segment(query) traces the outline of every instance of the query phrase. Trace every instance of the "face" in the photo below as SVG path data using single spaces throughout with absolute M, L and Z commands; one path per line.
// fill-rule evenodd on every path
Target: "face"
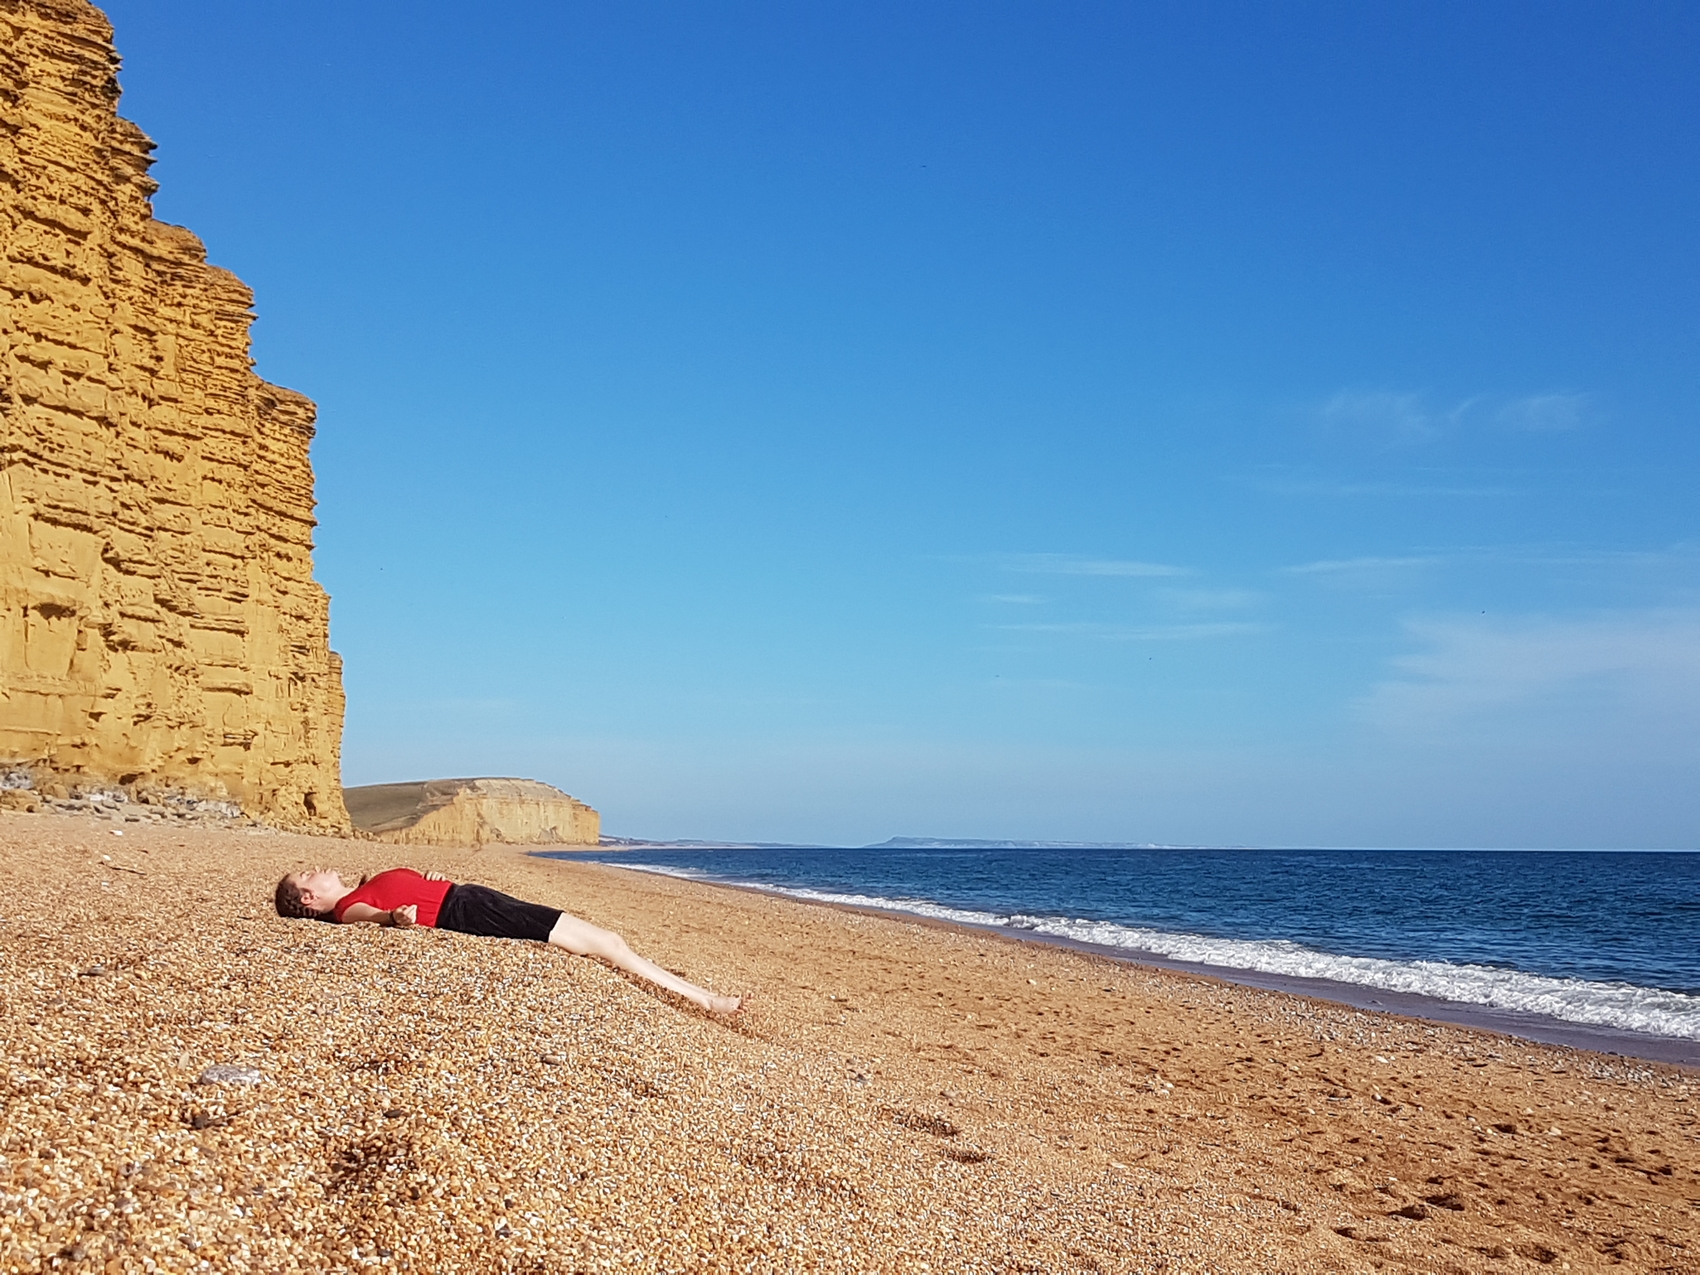
M 338 871 L 321 868 L 311 868 L 291 875 L 290 879 L 300 891 L 302 902 L 313 910 L 322 911 L 329 907 L 346 891 Z

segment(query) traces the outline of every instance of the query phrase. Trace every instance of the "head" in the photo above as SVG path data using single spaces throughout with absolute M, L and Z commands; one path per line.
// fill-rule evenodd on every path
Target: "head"
M 333 907 L 349 891 L 335 870 L 315 868 L 285 875 L 278 884 L 275 894 L 275 904 L 278 914 L 284 917 L 333 920 Z

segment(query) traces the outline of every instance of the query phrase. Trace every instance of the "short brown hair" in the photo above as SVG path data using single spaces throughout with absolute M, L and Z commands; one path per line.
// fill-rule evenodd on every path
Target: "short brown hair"
M 289 918 L 334 921 L 333 910 L 317 911 L 308 907 L 303 901 L 301 889 L 292 879 L 293 874 L 286 874 L 277 884 L 274 900 L 278 916 Z

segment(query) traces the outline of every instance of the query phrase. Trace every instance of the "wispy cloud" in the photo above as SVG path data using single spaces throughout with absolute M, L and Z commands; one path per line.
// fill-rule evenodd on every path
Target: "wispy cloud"
M 1422 442 L 1436 437 L 1469 406 L 1469 400 L 1448 412 L 1438 412 L 1427 405 L 1422 395 L 1408 392 L 1378 391 L 1339 391 L 1319 408 L 1319 417 L 1326 426 L 1365 435 L 1393 444 Z
M 1346 559 L 1323 560 L 1276 569 L 1278 574 L 1295 575 L 1347 575 L 1368 572 L 1378 572 L 1436 565 L 1442 560 L 1436 556 L 1414 556 L 1392 557 L 1366 556 Z
M 1528 618 L 1498 622 L 1465 618 L 1412 621 L 1406 629 L 1426 649 L 1394 659 L 1395 675 L 1376 686 L 1359 705 L 1367 719 L 1399 731 L 1425 731 L 1533 711 L 1570 720 L 1572 728 L 1624 717 L 1686 721 L 1692 733 L 1700 709 L 1700 611 L 1685 609 L 1607 613 L 1579 619 Z
M 1000 677 L 981 682 L 987 688 L 1003 691 L 1036 691 L 1103 692 L 1106 688 L 1101 685 L 1063 678 L 1013 677 Z
M 1215 612 L 1241 610 L 1257 606 L 1265 601 L 1265 594 L 1254 590 L 1231 588 L 1210 589 L 1163 588 L 1156 591 L 1156 601 L 1167 610 L 1178 612 Z
M 1275 574 L 1322 577 L 1431 568 L 1446 565 L 1473 566 L 1560 567 L 1598 568 L 1617 573 L 1648 570 L 1673 580 L 1689 580 L 1700 565 L 1700 545 L 1679 542 L 1668 547 L 1653 549 L 1596 549 L 1568 544 L 1463 545 L 1398 555 L 1378 556 L 1373 555 L 1321 560 L 1273 569 Z
M 1000 604 L 1015 605 L 1041 605 L 1045 600 L 1038 595 L 1024 594 L 993 594 L 984 596 L 984 601 Z
M 1392 446 L 1419 444 L 1435 440 L 1464 426 L 1497 426 L 1527 433 L 1548 433 L 1577 430 L 1598 413 L 1595 396 L 1572 390 L 1553 390 L 1513 397 L 1488 394 L 1471 395 L 1451 403 L 1434 403 L 1425 393 L 1386 390 L 1339 390 L 1316 409 L 1317 420 L 1329 431 Z
M 1325 588 L 1375 593 L 1404 591 L 1428 582 L 1434 568 L 1441 566 L 1447 559 L 1438 555 L 1366 556 L 1352 558 L 1315 561 L 1276 569 L 1275 575 L 1297 578 Z
M 1253 622 L 1225 622 L 1140 625 L 1117 625 L 1087 622 L 1055 623 L 1010 624 L 989 626 L 1002 631 L 1072 635 L 1116 642 L 1151 642 L 1184 641 L 1243 635 L 1265 631 L 1268 626 Z
M 1345 479 L 1325 476 L 1263 475 L 1240 480 L 1257 489 L 1281 495 L 1350 498 L 1500 497 L 1518 494 L 1518 488 L 1503 485 L 1459 480 L 1461 476 L 1443 471 L 1428 478 L 1420 472 L 1414 479 L 1399 481 Z
M 1076 555 L 1048 553 L 1004 555 L 998 560 L 1003 569 L 1014 572 L 1050 575 L 1143 578 L 1177 577 L 1192 574 L 1188 568 L 1131 560 L 1094 558 Z
M 1594 409 L 1592 396 L 1574 392 L 1554 392 L 1533 395 L 1513 400 L 1503 405 L 1496 414 L 1496 420 L 1510 428 L 1527 432 L 1562 432 L 1580 429 L 1586 424 Z

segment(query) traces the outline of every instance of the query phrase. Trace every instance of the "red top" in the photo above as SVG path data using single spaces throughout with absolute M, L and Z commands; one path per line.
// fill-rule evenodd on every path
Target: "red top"
M 334 910 L 335 919 L 340 922 L 346 909 L 354 903 L 363 903 L 385 913 L 409 904 L 417 905 L 416 925 L 435 927 L 442 903 L 453 883 L 446 881 L 430 881 L 413 869 L 399 868 L 382 872 L 355 889 L 336 904 Z

